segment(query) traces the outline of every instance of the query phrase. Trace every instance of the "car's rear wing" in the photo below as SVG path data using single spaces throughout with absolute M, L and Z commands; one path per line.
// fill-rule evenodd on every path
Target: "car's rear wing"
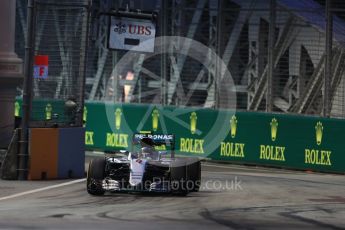
M 142 144 L 142 143 L 154 146 L 158 146 L 162 145 L 169 146 L 171 150 L 171 157 L 174 157 L 175 143 L 175 135 L 171 134 L 158 134 L 140 133 L 135 133 L 133 136 L 133 143 L 134 145 L 138 144 Z

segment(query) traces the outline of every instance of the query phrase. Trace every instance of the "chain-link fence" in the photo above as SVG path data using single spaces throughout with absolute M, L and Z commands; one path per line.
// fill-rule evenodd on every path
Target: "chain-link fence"
M 32 103 L 31 108 L 31 126 L 40 126 L 50 124 L 69 125 L 81 125 L 81 116 L 83 104 L 83 97 L 86 62 L 89 21 L 89 0 L 72 1 L 35 1 L 34 8 L 33 44 L 27 44 L 33 48 L 34 63 Z M 21 49 L 23 46 L 24 37 L 28 36 L 25 19 L 26 12 L 24 7 L 26 7 L 25 1 L 17 1 L 17 25 L 20 25 L 22 30 L 17 31 L 17 35 L 23 35 L 22 39 L 17 39 L 17 47 L 20 51 L 17 53 L 22 54 Z
M 345 3 L 337 0 L 193 0 L 152 1 L 134 0 L 124 1 L 93 0 L 91 9 L 90 34 L 87 56 L 85 97 L 90 100 L 109 100 L 114 102 L 135 103 L 151 103 L 167 105 L 221 108 L 235 108 L 239 110 L 260 111 L 340 117 L 345 118 L 344 44 L 345 40 Z M 36 54 L 45 54 L 49 56 L 49 79 L 35 79 L 35 97 L 60 99 L 64 100 L 80 98 L 78 77 L 82 68 L 83 51 L 82 46 L 86 41 L 86 8 L 69 4 L 62 6 L 38 5 L 36 33 Z M 189 45 L 176 38 L 163 50 L 156 50 L 157 55 L 149 55 L 145 53 L 130 52 L 130 61 L 119 72 L 115 72 L 114 68 L 128 52 L 107 50 L 108 17 L 102 14 L 115 9 L 129 10 L 139 13 L 145 11 L 158 12 L 157 29 L 157 36 L 178 36 L 190 38 L 208 47 L 207 54 L 204 61 L 196 60 Z M 25 1 L 17 0 L 17 31 L 21 30 L 25 16 Z M 213 51 L 221 58 L 229 71 L 228 79 L 224 78 L 219 63 L 214 63 Z M 23 54 L 23 33 L 17 32 L 17 54 Z M 191 51 L 187 55 L 183 54 L 186 49 Z M 78 1 L 82 6 L 87 4 L 83 1 Z M 52 3 L 64 3 L 51 0 Z M 36 108 L 40 110 L 48 108 Z
M 330 1 L 329 4 L 329 17 L 333 19 L 332 24 L 329 29 L 329 33 L 332 37 L 330 40 L 329 44 L 332 48 L 331 71 L 329 74 L 331 75 L 329 91 L 330 96 L 330 112 L 331 116 L 340 117 L 345 118 L 345 88 L 344 65 L 345 59 L 344 55 L 345 47 L 345 1 Z

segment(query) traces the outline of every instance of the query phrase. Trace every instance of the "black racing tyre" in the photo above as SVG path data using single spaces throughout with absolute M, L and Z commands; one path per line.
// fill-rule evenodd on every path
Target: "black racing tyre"
M 188 175 L 187 174 L 187 162 L 183 159 L 176 159 L 176 162 L 171 163 L 170 174 L 170 184 L 171 190 L 173 194 L 185 196 L 189 193 L 187 186 Z
M 188 185 L 188 189 L 192 192 L 198 192 L 200 188 L 201 178 L 201 163 L 200 161 L 195 159 L 191 159 L 187 167 L 188 167 L 188 178 L 189 180 L 187 184 Z
M 102 182 L 105 176 L 105 166 L 106 162 L 104 158 L 100 158 L 102 159 L 95 159 L 90 162 L 87 175 L 87 191 L 89 194 L 99 196 L 104 194 L 105 192 L 103 188 L 102 187 Z

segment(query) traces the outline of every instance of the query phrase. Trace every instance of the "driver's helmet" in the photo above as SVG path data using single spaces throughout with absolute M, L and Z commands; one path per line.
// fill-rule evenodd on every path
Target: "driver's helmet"
M 141 150 L 141 155 L 144 157 L 148 157 L 154 159 L 157 157 L 156 154 L 156 152 L 154 148 L 150 146 L 144 146 L 146 147 L 142 147 Z
M 141 149 L 141 153 L 144 155 L 149 155 L 153 153 L 154 151 L 153 147 L 147 146 L 146 147 L 142 147 Z

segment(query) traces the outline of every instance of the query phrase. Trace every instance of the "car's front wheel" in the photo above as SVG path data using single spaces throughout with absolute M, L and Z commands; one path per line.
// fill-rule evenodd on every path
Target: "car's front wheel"
M 105 164 L 106 162 L 104 158 L 100 159 L 95 159 L 90 162 L 87 175 L 87 191 L 89 194 L 99 196 L 104 194 L 105 192 L 103 188 L 102 187 L 102 182 L 104 178 L 105 174 Z

